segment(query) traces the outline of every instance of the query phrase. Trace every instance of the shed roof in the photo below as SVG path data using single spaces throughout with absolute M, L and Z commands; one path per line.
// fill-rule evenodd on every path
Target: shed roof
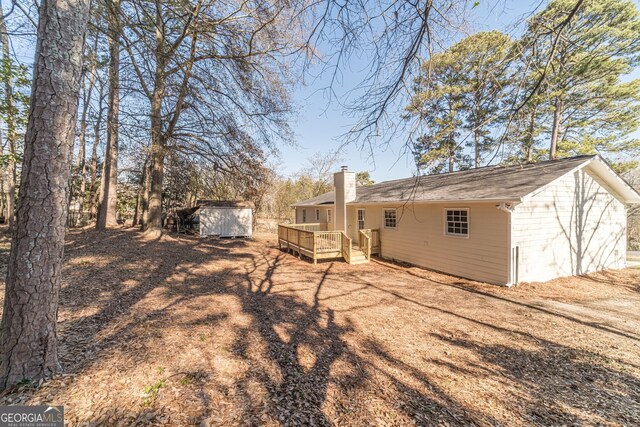
M 607 174 L 606 180 L 614 184 L 614 190 L 619 190 L 627 202 L 639 202 L 640 195 L 610 169 L 599 156 L 591 155 L 517 165 L 503 166 L 491 166 L 461 171 L 439 174 L 427 175 L 383 182 L 369 186 L 357 187 L 355 204 L 384 203 L 414 201 L 434 202 L 441 201 L 520 201 L 524 197 L 571 171 L 597 160 L 599 173 Z M 333 203 L 334 196 L 332 191 L 314 198 L 298 202 L 293 206 L 309 206 Z
M 200 207 L 210 207 L 233 208 L 254 208 L 254 204 L 249 201 L 244 201 L 222 200 L 214 200 L 200 199 L 202 200 L 197 200 L 196 205 Z

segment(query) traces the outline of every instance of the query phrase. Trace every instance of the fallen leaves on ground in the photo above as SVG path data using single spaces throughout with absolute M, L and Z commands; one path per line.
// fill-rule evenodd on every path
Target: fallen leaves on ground
M 274 235 L 261 235 L 252 240 L 214 240 L 171 235 L 145 240 L 134 230 L 119 229 L 101 232 L 83 230 L 69 232 L 60 302 L 59 325 L 61 374 L 39 384 L 24 384 L 1 397 L 0 404 L 64 404 L 68 425 L 173 425 L 219 426 L 270 425 L 340 426 L 455 425 L 640 425 L 640 271 L 628 269 L 507 289 L 379 260 L 356 266 L 331 261 L 314 265 L 278 250 Z

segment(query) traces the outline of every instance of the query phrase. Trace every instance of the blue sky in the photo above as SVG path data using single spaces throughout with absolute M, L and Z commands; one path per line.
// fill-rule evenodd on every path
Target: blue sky
M 318 153 L 336 152 L 345 143 L 339 137 L 351 128 L 355 118 L 346 116 L 336 101 L 328 103 L 322 90 L 326 87 L 329 76 L 321 76 L 315 79 L 307 78 L 311 83 L 296 90 L 293 95 L 296 111 L 291 123 L 295 133 L 295 146 L 280 146 L 280 159 L 271 159 L 278 164 L 280 175 L 290 175 L 307 166 L 308 160 Z M 405 140 L 400 135 L 396 142 L 391 144 L 384 150 L 377 150 L 372 157 L 370 151 L 362 152 L 354 145 L 348 145 L 341 150 L 342 164 L 355 171 L 369 171 L 376 182 L 410 176 L 414 173 L 413 160 L 401 151 Z M 478 7 L 471 9 L 469 33 L 494 29 L 500 30 L 513 36 L 518 36 L 522 28 L 514 28 L 513 24 L 537 9 L 543 8 L 547 0 L 481 0 Z M 355 60 L 348 69 L 343 70 L 342 79 L 339 85 L 333 88 L 339 96 L 358 85 L 363 74 L 356 71 L 364 64 Z M 30 65 L 33 60 L 33 46 L 26 39 L 16 38 L 14 42 L 14 52 L 19 60 Z M 636 69 L 628 78 L 640 78 L 640 69 Z M 394 112 L 400 121 L 401 111 Z M 451 44 L 459 40 L 452 38 Z M 635 1 L 640 5 L 640 0 Z M 636 134 L 640 137 L 640 131 Z
M 337 102 L 328 103 L 321 89 L 327 85 L 327 78 L 318 78 L 310 85 L 298 89 L 294 95 L 294 100 L 300 107 L 297 119 L 293 124 L 296 135 L 296 147 L 281 147 L 282 167 L 281 174 L 291 174 L 301 169 L 309 158 L 320 152 L 324 153 L 338 150 L 345 142 L 339 138 L 349 129 L 355 120 L 351 117 L 346 117 Z M 370 151 L 361 152 L 354 144 L 343 147 L 341 154 L 343 160 L 341 164 L 348 165 L 352 171 L 369 171 L 376 182 L 411 176 L 415 168 L 412 158 L 402 153 L 403 139 L 398 136 L 398 142 L 390 144 L 385 151 L 375 152 L 372 158 Z M 511 32 L 510 25 L 524 14 L 533 10 L 540 5 L 540 1 L 531 2 L 525 1 L 501 1 L 497 7 L 494 2 L 483 1 L 472 12 L 472 30 L 480 31 L 494 29 Z M 356 72 L 349 73 L 347 69 L 343 74 L 343 80 L 337 90 L 340 96 L 358 84 L 360 75 Z M 399 121 L 401 112 L 397 111 Z M 493 3 L 493 10 L 489 4 Z
M 303 168 L 316 153 L 326 153 L 338 150 L 345 142 L 339 137 L 350 128 L 354 119 L 343 114 L 343 110 L 334 101 L 329 105 L 321 89 L 327 85 L 327 78 L 319 78 L 309 85 L 298 89 L 294 95 L 294 100 L 299 107 L 298 114 L 292 125 L 296 134 L 296 147 L 280 147 L 281 159 L 279 173 L 283 175 L 293 174 Z M 352 171 L 369 171 L 375 182 L 411 176 L 415 169 L 412 159 L 401 151 L 404 141 L 400 135 L 397 142 L 390 144 L 386 150 L 377 152 L 371 157 L 369 150 L 361 153 L 355 145 L 344 146 L 341 155 L 343 161 L 339 164 L 348 165 Z M 546 3 L 542 0 L 534 1 L 510 0 L 490 1 L 484 0 L 472 12 L 470 32 L 498 29 L 515 37 L 521 29 L 513 27 L 513 23 Z M 347 90 L 356 86 L 359 82 L 359 76 L 357 72 L 350 73 L 345 70 L 342 83 L 336 90 L 340 96 Z M 640 70 L 636 69 L 631 77 L 640 78 Z M 401 112 L 397 111 L 399 121 Z

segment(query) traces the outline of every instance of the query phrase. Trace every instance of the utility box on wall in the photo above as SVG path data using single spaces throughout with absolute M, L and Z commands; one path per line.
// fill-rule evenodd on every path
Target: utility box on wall
M 199 224 L 201 237 L 213 236 L 226 237 L 252 237 L 252 216 L 253 210 L 247 202 L 219 201 L 199 201 Z

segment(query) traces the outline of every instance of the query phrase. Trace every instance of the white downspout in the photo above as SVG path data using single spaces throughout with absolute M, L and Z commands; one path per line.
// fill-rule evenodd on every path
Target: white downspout
M 514 255 L 514 248 L 512 248 L 512 214 L 515 208 L 514 203 L 503 202 L 495 206 L 497 209 L 507 213 L 508 217 L 507 226 L 507 244 L 508 252 L 507 261 L 508 281 L 504 286 L 511 287 L 517 284 L 518 280 L 517 276 L 518 260 L 517 249 Z

